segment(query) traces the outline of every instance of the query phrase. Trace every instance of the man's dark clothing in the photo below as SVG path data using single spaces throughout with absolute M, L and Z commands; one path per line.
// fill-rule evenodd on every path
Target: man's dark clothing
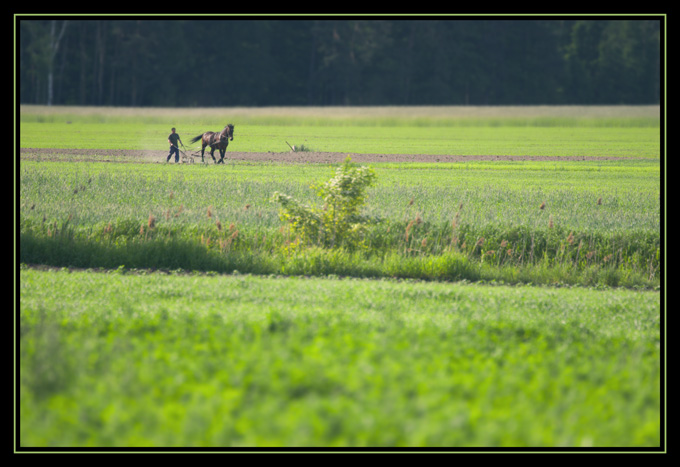
M 171 133 L 168 138 L 172 144 L 173 146 L 177 146 L 178 142 L 180 138 L 179 134 L 175 133 Z
M 171 143 L 169 155 L 165 161 L 169 161 L 173 153 L 175 154 L 175 162 L 177 163 L 179 160 L 179 150 L 177 145 L 180 138 L 180 136 L 176 133 L 171 133 L 168 138 L 172 144 Z

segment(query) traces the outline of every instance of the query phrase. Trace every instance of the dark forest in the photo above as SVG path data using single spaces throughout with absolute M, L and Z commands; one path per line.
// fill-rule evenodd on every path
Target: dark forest
M 658 104 L 660 100 L 662 22 L 658 17 L 628 19 L 625 15 L 619 19 L 467 19 L 463 18 L 383 19 L 187 19 L 60 19 L 17 18 L 17 97 L 21 104 L 178 107 L 185 106 L 223 106 L 532 105 Z

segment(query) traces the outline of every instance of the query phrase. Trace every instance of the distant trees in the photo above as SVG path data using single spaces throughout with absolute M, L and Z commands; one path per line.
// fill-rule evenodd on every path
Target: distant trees
M 659 47 L 660 23 L 653 21 L 576 21 L 571 29 L 570 40 L 564 47 L 565 65 L 569 80 L 565 92 L 576 99 L 596 104 L 609 103 L 641 103 L 658 101 L 660 89 L 660 56 Z
M 538 19 L 534 20 L 437 18 L 429 19 L 348 20 L 344 19 L 216 20 L 79 19 L 47 20 L 26 18 L 18 20 L 19 99 L 21 103 L 73 105 L 164 106 L 377 105 L 652 104 L 659 103 L 661 80 L 661 19 Z

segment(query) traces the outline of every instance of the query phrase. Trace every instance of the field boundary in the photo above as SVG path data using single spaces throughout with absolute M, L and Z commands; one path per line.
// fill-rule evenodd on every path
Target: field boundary
M 438 155 L 416 154 L 362 154 L 341 152 L 227 152 L 225 159 L 229 160 L 256 162 L 340 164 L 349 155 L 354 163 L 405 162 L 440 162 L 444 163 L 478 161 L 552 161 L 550 162 L 625 160 L 650 160 L 646 158 L 638 158 L 614 156 L 556 156 L 502 155 Z M 71 160 L 75 162 L 164 163 L 168 154 L 164 151 L 154 150 L 75 149 L 45 148 L 20 148 L 20 160 L 56 161 Z M 212 163 L 209 153 L 205 153 L 205 161 Z
M 65 114 L 90 117 L 94 116 L 121 117 L 152 117 L 175 116 L 179 113 L 194 118 L 226 118 L 230 117 L 253 118 L 277 117 L 332 118 L 449 118 L 457 119 L 478 118 L 539 118 L 543 117 L 558 118 L 639 118 L 659 117 L 661 110 L 660 105 L 578 105 L 476 106 L 332 106 L 316 107 L 312 106 L 284 107 L 271 106 L 267 107 L 178 107 L 118 107 L 96 106 L 55 106 L 20 104 L 20 113 L 24 115 L 40 115 L 44 116 Z

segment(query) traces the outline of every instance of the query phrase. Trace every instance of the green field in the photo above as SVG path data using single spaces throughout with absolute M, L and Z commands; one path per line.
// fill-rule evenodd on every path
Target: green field
M 29 270 L 21 270 L 21 438 L 23 446 L 166 447 L 451 447 L 650 447 L 660 445 L 660 365 L 659 294 L 614 290 L 523 288 L 409 282 L 231 276 L 132 274 Z
M 566 108 L 372 109 L 155 109 L 21 108 L 21 148 L 54 148 L 56 157 L 45 160 L 17 155 L 20 283 L 18 402 L 21 446 L 392 447 L 659 447 L 662 442 L 660 296 L 664 251 L 661 245 L 662 194 L 659 122 L 651 108 Z M 323 205 L 309 186 L 330 180 L 336 167 L 327 164 L 230 161 L 222 166 L 97 161 L 99 150 L 158 150 L 158 162 L 166 160 L 168 127 L 176 126 L 183 138 L 233 122 L 237 130 L 227 152 L 288 152 L 285 141 L 317 151 L 359 154 L 422 154 L 555 156 L 555 160 L 473 160 L 451 163 L 371 163 L 377 177 L 362 212 L 367 220 L 360 244 L 329 249 L 300 243 L 271 200 L 273 192 L 285 193 L 307 205 Z M 86 162 L 59 149 L 93 149 Z M 584 160 L 563 160 L 557 156 L 579 156 Z
M 211 109 L 172 109 L 136 110 L 97 108 L 55 108 L 22 106 L 20 133 L 22 147 L 43 148 L 136 149 L 167 151 L 167 137 L 170 127 L 176 127 L 186 144 L 192 136 L 208 131 L 219 131 L 228 123 L 234 123 L 236 138 L 229 150 L 248 152 L 281 152 L 289 150 L 285 142 L 295 145 L 304 145 L 314 151 L 389 154 L 525 155 L 544 156 L 603 156 L 659 158 L 660 151 L 658 107 L 606 108 L 557 108 L 553 112 L 542 107 L 484 109 L 448 108 L 360 108 L 353 111 L 341 108 L 298 110 L 235 109 L 230 111 Z
M 235 162 L 224 167 L 141 164 L 134 165 L 105 163 L 23 162 L 20 169 L 21 261 L 59 266 L 149 268 L 251 272 L 261 274 L 329 274 L 358 276 L 428 278 L 595 285 L 659 286 L 660 214 L 658 162 L 638 160 L 549 164 L 525 161 L 512 163 L 473 162 L 462 164 L 376 164 L 377 182 L 370 192 L 365 212 L 373 221 L 365 237 L 366 248 L 351 252 L 310 250 L 308 254 L 290 255 L 285 245 L 296 239 L 280 220 L 278 206 L 269 201 L 275 191 L 286 193 L 308 204 L 318 203 L 308 186 L 332 177 L 333 169 L 322 165 L 265 165 Z M 447 269 L 449 263 L 459 264 L 461 268 Z M 474 248 L 481 237 L 484 244 Z

